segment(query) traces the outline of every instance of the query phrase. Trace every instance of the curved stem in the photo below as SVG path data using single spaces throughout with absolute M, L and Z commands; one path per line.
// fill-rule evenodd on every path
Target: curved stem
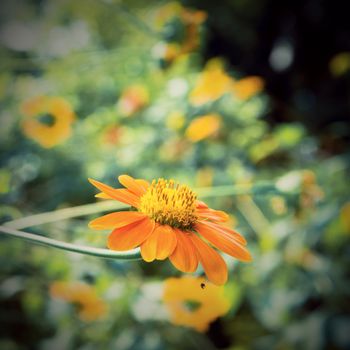
M 4 226 L 0 226 L 0 232 L 16 237 L 20 238 L 43 245 L 58 248 L 67 251 L 88 255 L 105 258 L 125 260 L 137 260 L 141 259 L 140 250 L 136 249 L 128 251 L 115 251 L 107 249 L 88 247 L 75 244 L 68 243 L 45 237 L 39 235 L 17 230 Z

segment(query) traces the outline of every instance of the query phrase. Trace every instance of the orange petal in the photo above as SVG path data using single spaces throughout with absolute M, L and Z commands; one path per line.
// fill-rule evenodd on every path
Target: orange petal
M 147 216 L 142 213 L 130 211 L 124 211 L 120 212 L 116 212 L 108 214 L 91 221 L 89 224 L 90 228 L 98 230 L 111 229 L 119 228 L 133 223 L 143 219 Z
M 125 250 L 129 250 L 139 246 L 150 236 L 153 231 L 155 226 L 155 222 L 147 217 L 137 222 L 123 227 L 115 229 L 108 237 L 108 248 L 114 250 L 118 250 L 122 251 Z
M 142 185 L 135 180 L 135 179 L 128 175 L 122 175 L 118 177 L 119 182 L 131 192 L 137 196 L 139 197 L 143 195 L 146 191 Z
M 207 208 L 209 207 L 202 201 L 198 200 L 197 199 L 196 204 L 197 209 L 204 208 L 202 209 Z
M 195 226 L 196 231 L 217 248 L 226 253 L 240 260 L 248 262 L 252 260 L 251 256 L 247 249 L 242 245 L 235 240 L 233 236 L 228 235 L 223 232 L 218 231 L 214 228 L 209 225 L 205 222 L 197 222 Z
M 211 209 L 207 208 L 203 209 L 197 209 L 197 215 L 202 218 L 206 218 L 211 220 L 221 222 L 225 222 L 228 220 L 229 216 L 225 212 Z
M 208 226 L 220 232 L 232 237 L 238 242 L 242 245 L 246 245 L 248 243 L 247 242 L 243 236 L 236 231 L 230 228 L 216 223 L 205 221 L 200 221 Z
M 99 193 L 95 195 L 96 198 L 107 199 L 113 199 L 112 197 L 102 192 Z
M 156 259 L 157 243 L 158 235 L 158 231 L 157 229 L 158 227 L 157 224 L 153 232 L 148 238 L 147 240 L 143 242 L 140 248 L 141 250 L 141 255 L 144 261 L 148 262 L 152 262 Z
M 149 237 L 141 246 L 141 254 L 144 260 L 148 262 L 152 261 L 155 259 L 159 260 L 163 260 L 167 258 L 173 252 L 175 248 L 177 243 L 176 234 L 170 226 L 166 225 L 160 225 L 155 228 L 153 232 Z
M 173 252 L 177 244 L 177 238 L 175 233 L 171 227 L 166 225 L 163 225 L 158 228 L 158 231 L 160 231 L 157 247 L 157 252 L 156 259 L 159 260 L 163 260 L 169 257 Z
M 192 233 L 183 232 L 178 229 L 174 229 L 176 233 L 177 239 L 177 243 L 176 247 L 174 251 L 169 258 L 172 264 L 179 270 L 186 273 L 188 272 L 192 272 L 196 271 L 198 264 L 198 260 L 195 248 L 192 243 L 188 236 L 194 234 Z
M 136 207 L 138 207 L 139 203 L 139 199 L 136 195 L 125 189 L 116 189 L 102 183 L 98 181 L 91 179 L 89 179 L 90 183 L 92 184 L 96 187 L 101 191 L 111 198 L 116 200 L 130 205 Z
M 143 179 L 135 179 L 136 182 L 144 188 L 144 190 L 147 190 L 148 189 L 150 185 L 149 182 Z
M 189 236 L 196 249 L 198 257 L 209 280 L 213 283 L 217 285 L 221 285 L 225 284 L 227 280 L 228 274 L 227 266 L 224 260 L 214 249 L 209 246 L 201 239 L 197 235 L 193 234 Z

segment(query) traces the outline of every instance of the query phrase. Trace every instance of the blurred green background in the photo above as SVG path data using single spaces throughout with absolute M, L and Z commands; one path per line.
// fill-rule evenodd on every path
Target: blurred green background
M 194 188 L 228 185 L 234 186 L 267 184 L 277 191 L 253 191 L 252 195 L 220 196 L 206 200 L 210 207 L 229 212 L 231 225 L 244 235 L 254 258 L 252 263 L 244 264 L 227 257 L 230 272 L 225 294 L 230 306 L 229 311 L 209 324 L 204 332 L 174 324 L 162 296 L 167 278 L 182 276 L 167 261 L 148 264 L 142 261 L 120 262 L 64 252 L 1 235 L 0 256 L 0 349 L 232 349 L 350 349 L 349 261 L 350 210 L 349 168 L 350 35 L 341 1 L 320 1 L 286 2 L 241 0 L 168 2 L 164 1 L 68 0 L 22 1 L 2 1 L 0 13 L 0 151 L 0 223 L 33 214 L 95 202 L 95 191 L 86 179 L 90 177 L 116 187 L 118 174 L 129 174 L 137 178 L 173 178 Z M 33 227 L 27 231 L 70 242 L 105 248 L 108 232 L 95 232 L 86 225 L 97 214 Z

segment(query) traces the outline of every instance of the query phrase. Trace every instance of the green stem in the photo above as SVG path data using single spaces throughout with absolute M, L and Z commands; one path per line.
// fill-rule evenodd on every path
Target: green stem
M 17 230 L 4 226 L 0 226 L 0 232 L 16 237 L 20 238 L 43 245 L 58 248 L 67 251 L 104 258 L 124 260 L 137 260 L 141 259 L 140 250 L 136 249 L 128 251 L 115 251 L 107 249 L 88 247 L 75 244 L 68 243 L 45 237 L 39 235 Z
M 10 227 L 16 229 L 20 229 L 34 226 L 49 223 L 63 220 L 75 217 L 83 216 L 105 211 L 114 210 L 118 210 L 128 208 L 130 207 L 128 205 L 111 200 L 107 200 L 101 202 L 79 206 L 60 209 L 50 212 L 42 213 L 29 216 L 10 221 L 4 224 L 5 226 Z

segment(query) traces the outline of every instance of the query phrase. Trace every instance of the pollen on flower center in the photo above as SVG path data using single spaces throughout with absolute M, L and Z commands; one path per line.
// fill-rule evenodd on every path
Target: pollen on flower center
M 182 229 L 191 229 L 194 223 L 198 219 L 195 213 L 196 207 L 196 194 L 185 185 L 181 185 L 171 180 L 166 180 L 161 178 L 157 180 L 153 180 L 151 185 L 146 192 L 140 199 L 139 211 L 144 213 L 157 222 L 161 224 L 165 224 Z

